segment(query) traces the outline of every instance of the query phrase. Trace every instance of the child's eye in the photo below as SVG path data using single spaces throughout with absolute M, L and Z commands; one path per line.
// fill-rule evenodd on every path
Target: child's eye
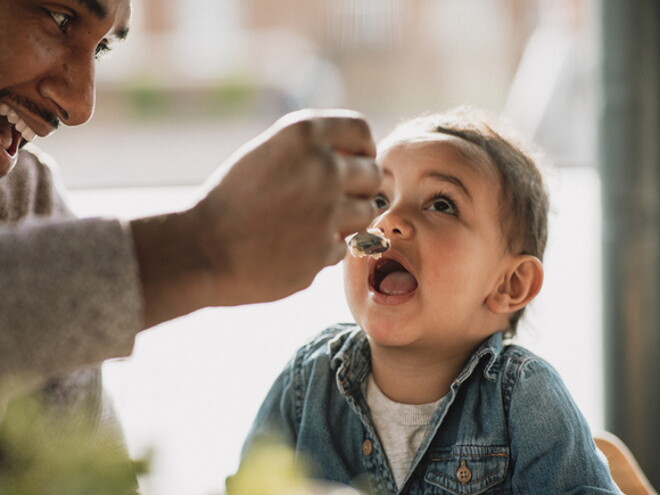
M 68 30 L 70 24 L 73 19 L 73 16 L 62 12 L 49 11 L 50 15 L 55 22 L 59 30 L 66 34 Z
M 378 194 L 372 199 L 372 203 L 375 208 L 381 210 L 381 209 L 385 209 L 390 205 L 384 195 L 380 194 Z
M 444 195 L 440 195 L 433 198 L 428 208 L 429 210 L 442 212 L 450 215 L 457 216 L 459 212 L 456 203 L 450 198 Z

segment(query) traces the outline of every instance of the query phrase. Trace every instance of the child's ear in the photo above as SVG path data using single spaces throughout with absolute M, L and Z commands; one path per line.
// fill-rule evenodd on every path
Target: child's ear
M 518 255 L 513 259 L 509 268 L 504 274 L 494 291 L 488 296 L 486 302 L 489 309 L 496 314 L 504 314 L 513 313 L 526 306 L 539 292 L 543 283 L 544 273 L 542 264 L 538 258 L 530 255 Z

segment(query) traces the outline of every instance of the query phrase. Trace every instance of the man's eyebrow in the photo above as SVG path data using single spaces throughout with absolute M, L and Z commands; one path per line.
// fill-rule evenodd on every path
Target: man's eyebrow
M 101 20 L 105 19 L 107 17 L 108 13 L 107 7 L 102 4 L 99 0 L 78 0 L 78 3 L 83 6 L 93 15 L 98 19 Z M 114 32 L 113 35 L 115 38 L 121 41 L 125 40 L 127 38 L 129 31 L 129 27 L 123 27 Z
M 453 175 L 435 171 L 432 171 L 427 174 L 427 176 L 433 178 L 456 185 L 460 189 L 464 192 L 467 197 L 471 200 L 472 198 L 469 191 L 463 182 L 457 177 Z
M 101 20 L 105 19 L 108 14 L 107 8 L 98 0 L 78 0 L 79 4 L 83 5 L 86 9 L 96 17 Z

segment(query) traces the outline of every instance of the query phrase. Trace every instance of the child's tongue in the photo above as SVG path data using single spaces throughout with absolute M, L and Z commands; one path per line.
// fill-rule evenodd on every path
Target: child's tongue
M 411 292 L 417 288 L 417 281 L 408 271 L 395 271 L 388 274 L 381 282 L 379 288 L 379 292 L 388 295 L 397 295 Z

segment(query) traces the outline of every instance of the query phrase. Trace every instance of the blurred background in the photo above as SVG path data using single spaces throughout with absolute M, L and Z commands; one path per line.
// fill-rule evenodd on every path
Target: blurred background
M 647 164 L 638 174 L 633 160 L 625 163 L 637 182 L 632 185 L 619 175 L 612 183 L 607 172 L 621 165 L 620 158 L 646 135 L 646 144 L 657 140 L 657 48 L 648 48 L 648 39 L 657 41 L 657 20 L 649 38 L 643 34 L 644 19 L 658 12 L 655 1 L 614 2 L 591 0 L 144 0 L 135 0 L 130 37 L 98 64 L 98 105 L 94 119 L 82 128 L 63 129 L 38 145 L 57 159 L 74 209 L 81 216 L 108 214 L 130 217 L 176 208 L 194 200 L 196 187 L 239 147 L 288 111 L 306 107 L 348 107 L 365 113 L 377 140 L 404 118 L 464 104 L 483 107 L 508 117 L 526 136 L 544 150 L 551 165 L 546 172 L 552 205 L 545 287 L 519 329 L 519 340 L 557 367 L 594 430 L 611 429 L 636 446 L 634 453 L 645 457 L 643 438 L 657 436 L 658 364 L 649 364 L 660 339 L 656 316 L 644 317 L 658 299 L 657 232 L 647 226 L 657 224 L 657 144 L 638 161 Z M 270 384 L 296 348 L 331 323 L 352 320 L 343 298 L 341 266 L 324 269 L 309 289 L 274 304 L 204 310 L 140 334 L 132 357 L 105 363 L 106 384 L 125 427 L 128 445 L 134 455 L 154 454 L 151 472 L 141 480 L 144 495 L 208 495 L 221 493 L 225 477 L 236 469 L 242 441 Z M 616 278 L 622 226 L 607 221 L 610 213 L 625 224 L 620 212 L 634 214 L 627 201 L 646 198 L 637 208 L 652 208 L 638 228 L 646 232 L 644 257 L 631 247 L 626 258 L 648 261 L 622 281 Z M 617 121 L 609 118 L 608 94 L 620 94 L 620 86 L 608 90 L 605 75 L 615 63 L 614 79 L 632 80 L 643 96 L 625 100 Z M 634 318 L 611 301 L 626 299 L 607 288 L 639 284 L 639 274 L 649 297 L 632 299 Z M 631 319 L 656 325 L 650 329 L 638 323 L 634 347 L 621 334 Z M 629 142 L 612 125 L 628 128 L 630 121 L 637 123 Z M 643 467 L 658 480 L 658 470 L 647 460 Z M 629 415 L 631 409 L 644 411 L 641 424 Z M 618 154 L 611 154 L 602 143 L 619 143 Z M 639 46 L 619 46 L 622 39 L 638 40 Z M 611 57 L 605 37 L 613 36 Z M 652 110 L 640 116 L 638 105 Z

